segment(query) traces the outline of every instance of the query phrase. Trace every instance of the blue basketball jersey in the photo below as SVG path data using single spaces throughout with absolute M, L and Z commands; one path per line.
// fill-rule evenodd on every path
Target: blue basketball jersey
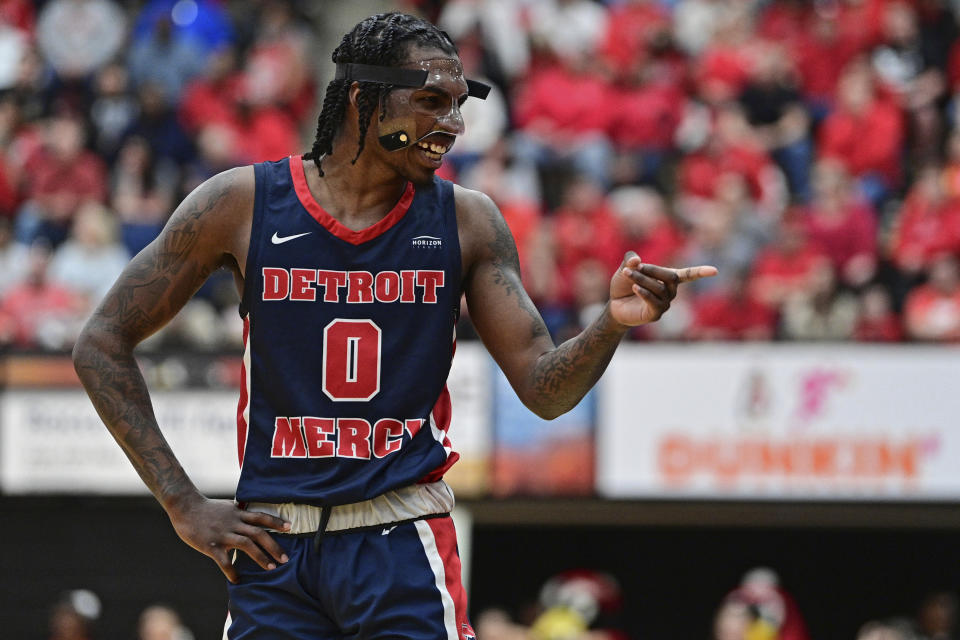
M 447 435 L 451 413 L 446 381 L 455 347 L 454 327 L 459 310 L 461 261 L 452 184 L 438 178 L 425 187 L 408 184 L 399 202 L 382 220 L 361 232 L 347 229 L 321 208 L 309 192 L 301 157 L 255 165 L 256 193 L 241 312 L 244 319 L 244 381 L 238 411 L 238 448 L 241 470 L 236 499 L 242 502 L 297 502 L 318 505 L 336 505 L 363 501 L 400 487 L 439 479 L 457 459 Z

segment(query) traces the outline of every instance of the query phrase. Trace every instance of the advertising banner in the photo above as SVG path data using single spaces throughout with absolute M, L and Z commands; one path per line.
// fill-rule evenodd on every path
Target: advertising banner
M 87 395 L 81 390 L 11 390 L 4 393 L 0 402 L 0 483 L 5 493 L 98 493 L 121 494 L 145 493 L 147 489 L 96 413 Z M 198 391 L 157 391 L 153 395 L 154 410 L 164 435 L 188 474 L 202 491 L 217 495 L 232 495 L 239 475 L 236 430 L 237 391 Z
M 592 390 L 575 408 L 551 421 L 541 419 L 524 406 L 499 368 L 489 367 L 494 381 L 494 440 L 492 494 L 496 496 L 529 495 L 592 495 L 595 490 L 594 462 L 595 458 L 594 446 L 596 390 Z
M 623 346 L 602 380 L 598 453 L 598 489 L 603 496 L 618 497 L 847 500 L 851 499 L 960 500 L 960 351 L 954 347 L 889 347 L 854 345 L 769 345 Z
M 460 342 L 457 346 L 448 381 L 453 411 L 449 435 L 455 452 L 460 453 L 460 459 L 444 476 L 459 498 L 486 496 L 490 488 L 492 436 L 492 381 L 490 373 L 494 365 L 485 348 L 479 342 Z
M 80 388 L 6 389 L 0 396 L 0 490 L 7 494 L 54 493 L 142 494 L 148 491 L 94 410 L 91 402 Z M 192 389 L 172 391 L 156 390 L 151 395 L 157 419 L 170 446 L 193 481 L 206 494 L 232 496 L 239 476 L 236 417 L 239 391 L 234 389 Z M 477 495 L 486 491 L 489 486 L 491 362 L 481 345 L 459 345 L 449 380 L 453 413 L 451 440 L 461 458 L 446 477 L 460 496 Z

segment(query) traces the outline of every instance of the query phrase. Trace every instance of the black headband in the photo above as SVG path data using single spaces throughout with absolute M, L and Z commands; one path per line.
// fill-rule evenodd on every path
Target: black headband
M 392 67 L 354 63 L 337 63 L 335 79 L 339 80 L 372 82 L 390 85 L 412 88 L 420 88 L 425 84 L 428 74 L 426 70 L 407 69 Z M 491 89 L 489 85 L 478 81 L 467 79 L 468 96 L 482 99 L 486 99 Z

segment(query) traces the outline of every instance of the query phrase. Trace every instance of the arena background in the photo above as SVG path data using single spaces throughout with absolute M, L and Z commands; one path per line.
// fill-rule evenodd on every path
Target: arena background
M 717 264 L 722 275 L 683 292 L 662 322 L 630 334 L 595 391 L 570 414 L 546 424 L 522 408 L 463 318 L 450 385 L 454 403 L 453 442 L 463 457 L 447 477 L 458 493 L 458 523 L 474 622 L 481 640 L 576 637 L 543 623 L 559 603 L 538 600 L 547 581 L 573 568 L 610 575 L 619 587 L 592 625 L 613 637 L 670 640 L 879 640 L 878 622 L 891 639 L 955 638 L 960 568 L 960 395 L 960 270 L 960 134 L 956 130 L 960 64 L 956 4 L 938 0 L 609 0 L 453 0 L 449 2 L 0 0 L 0 541 L 0 637 L 65 639 L 50 630 L 59 615 L 86 616 L 94 638 L 219 638 L 227 607 L 223 578 L 212 562 L 182 544 L 96 416 L 77 382 L 68 354 L 81 324 L 128 258 L 152 239 L 183 194 L 221 169 L 308 150 L 333 48 L 357 19 L 397 7 L 435 20 L 457 40 L 467 72 L 495 84 L 491 99 L 465 108 L 468 131 L 444 162 L 443 176 L 492 195 L 515 232 L 528 288 L 558 341 L 594 318 L 624 249 L 663 265 Z M 236 479 L 235 416 L 239 379 L 239 321 L 230 277 L 218 273 L 168 328 L 140 347 L 141 362 L 165 433 L 193 478 L 211 495 L 229 497 Z M 161 636 L 137 628 L 143 610 L 160 602 L 181 618 Z M 780 583 L 739 588 L 744 575 L 759 566 L 774 570 Z M 743 624 L 714 629 L 731 615 Z

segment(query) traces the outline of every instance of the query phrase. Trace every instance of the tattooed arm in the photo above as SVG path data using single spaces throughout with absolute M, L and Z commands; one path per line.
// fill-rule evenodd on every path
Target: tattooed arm
M 598 318 L 578 335 L 558 346 L 554 345 L 539 313 L 522 286 L 517 248 L 504 219 L 492 201 L 485 195 L 457 187 L 456 191 L 458 223 L 463 255 L 464 288 L 471 318 L 481 338 L 526 406 L 543 418 L 552 419 L 572 409 L 599 379 L 605 370 L 622 337 L 630 327 L 655 321 L 668 309 L 680 283 L 716 274 L 714 267 L 674 269 L 644 263 L 631 251 L 611 280 L 609 301 Z
M 242 549 L 266 568 L 273 564 L 260 547 L 281 562 L 282 550 L 258 525 L 282 529 L 282 521 L 263 514 L 249 514 L 236 508 L 231 501 L 212 501 L 203 497 L 185 473 L 164 438 L 157 423 L 145 382 L 132 354 L 136 345 L 168 322 L 181 309 L 213 271 L 221 267 L 230 268 L 241 282 L 251 225 L 255 180 L 250 166 L 216 175 L 183 200 L 158 238 L 130 262 L 85 326 L 74 349 L 74 364 L 81 381 L 100 416 L 149 489 L 166 510 L 178 534 L 187 543 L 214 559 L 230 580 L 237 579 L 228 555 L 229 548 Z

